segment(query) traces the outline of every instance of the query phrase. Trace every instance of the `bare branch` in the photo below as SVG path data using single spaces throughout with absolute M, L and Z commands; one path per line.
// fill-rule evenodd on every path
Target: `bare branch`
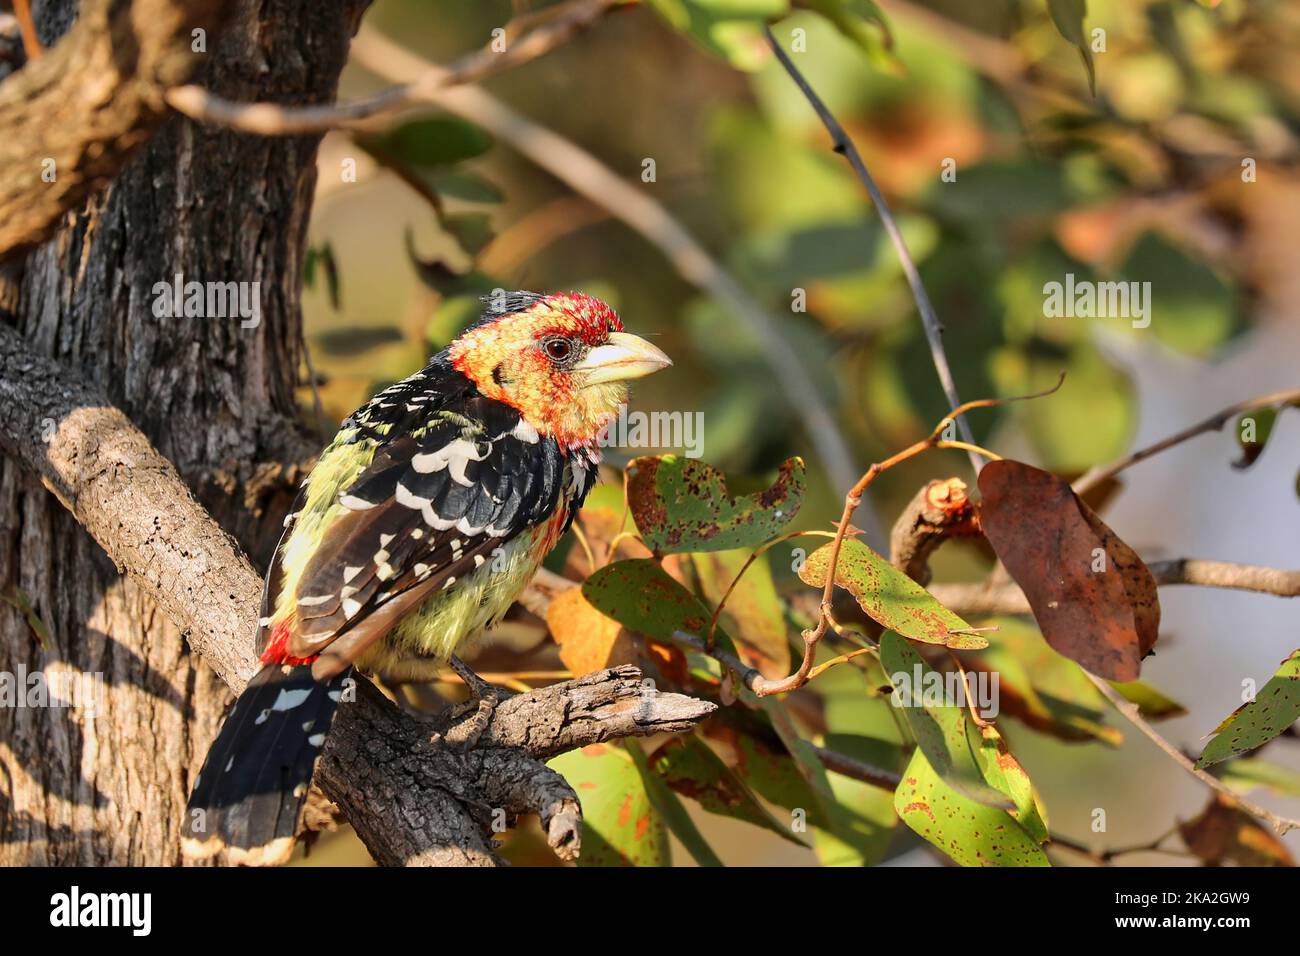
M 81 206 L 84 200 L 114 177 L 137 147 L 146 141 L 165 116 L 164 90 L 188 78 L 200 61 L 191 51 L 193 29 L 214 30 L 234 3 L 230 0 L 136 0 L 132 3 L 86 0 L 68 34 L 51 49 L 0 84 L 0 186 L 0 258 L 28 249 L 47 237 L 64 214 Z
M 339 805 L 378 861 L 385 863 L 488 865 L 498 862 L 486 840 L 490 825 L 476 816 L 483 806 L 506 805 L 543 814 L 559 854 L 573 852 L 576 797 L 540 762 L 554 753 L 619 736 L 683 731 L 713 711 L 715 705 L 644 686 L 636 669 L 620 667 L 503 701 L 477 746 L 464 754 L 429 742 L 438 722 L 424 723 L 400 712 L 367 681 L 360 681 L 356 702 L 340 708 L 316 778 L 324 792 Z M 254 633 L 262 583 L 238 547 L 195 500 L 173 468 L 123 414 L 94 389 L 31 351 L 16 330 L 0 323 L 0 448 L 37 473 L 124 572 L 129 573 L 188 636 L 191 644 L 237 693 L 258 666 L 250 637 Z
M 1083 494 L 1131 466 L 1182 442 L 1207 432 L 1220 430 L 1231 418 L 1249 411 L 1295 403 L 1300 403 L 1300 389 L 1292 389 L 1268 394 L 1240 402 L 1221 410 L 1201 421 L 1106 465 L 1091 469 L 1074 483 L 1073 490 L 1078 494 Z
M 1183 769 L 1210 788 L 1246 811 L 1270 823 L 1280 836 L 1292 829 L 1300 829 L 1300 821 L 1281 816 L 1239 795 L 1223 781 L 1204 770 L 1197 768 L 1190 758 L 1161 735 L 1142 717 L 1139 706 L 1126 699 L 1105 680 L 1084 670 L 1084 674 L 1123 716 Z
M 816 93 L 772 34 L 770 29 L 765 29 L 766 37 L 770 48 L 812 107 L 832 138 L 833 150 L 846 158 L 870 195 L 902 266 L 918 308 L 929 346 L 933 363 L 950 407 L 955 408 L 962 404 L 956 388 L 942 340 L 943 328 L 934 310 L 918 271 L 890 209 L 854 144 L 835 117 Z M 973 444 L 974 438 L 964 416 L 957 416 L 957 422 L 963 441 Z M 973 471 L 978 475 L 981 465 L 980 456 L 975 450 L 968 450 Z
M 430 92 L 440 87 L 476 82 L 538 58 L 572 38 L 607 12 L 619 8 L 624 0 L 574 0 L 549 9 L 543 22 L 517 40 L 512 37 L 521 21 L 536 21 L 536 15 L 526 15 L 506 27 L 507 48 L 499 53 L 487 48 L 468 55 L 445 70 L 430 70 L 414 81 L 389 88 L 369 98 L 350 103 L 315 106 L 289 106 L 273 103 L 239 103 L 224 99 L 197 85 L 180 86 L 167 92 L 167 104 L 194 120 L 265 136 L 295 136 L 356 127 L 425 103 Z

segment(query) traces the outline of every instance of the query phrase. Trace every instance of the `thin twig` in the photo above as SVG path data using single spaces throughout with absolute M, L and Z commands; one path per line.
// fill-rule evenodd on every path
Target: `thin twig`
M 1189 757 L 1162 736 L 1143 718 L 1137 705 L 1127 700 L 1105 680 L 1085 671 L 1085 675 L 1124 717 L 1185 771 L 1236 805 L 1269 823 L 1280 836 L 1291 830 L 1300 828 L 1300 821 L 1281 816 L 1241 796 L 1219 778 L 1197 767 Z
M 720 598 L 713 612 L 705 638 L 707 649 L 712 649 L 718 623 L 722 612 L 741 579 L 758 558 L 777 545 L 795 538 L 806 536 L 818 536 L 833 537 L 833 533 L 822 530 L 809 530 L 785 533 L 757 547 L 749 556 Z
M 861 781 L 891 792 L 897 788 L 901 781 L 901 775 L 896 773 L 869 765 L 851 756 L 816 745 L 810 745 L 827 770 Z
M 942 326 L 936 314 L 899 228 L 883 196 L 852 141 L 829 109 L 816 93 L 772 34 L 770 28 L 765 28 L 767 41 L 775 56 L 806 98 L 831 136 L 834 150 L 846 158 L 870 195 L 902 266 L 918 308 L 929 346 L 932 360 L 949 406 L 955 408 L 961 404 L 942 339 Z M 964 417 L 958 416 L 957 425 L 969 455 L 973 471 L 978 474 L 982 464 L 975 448 L 973 435 Z
M 1044 397 L 1059 389 L 1065 378 L 1063 372 L 1055 386 L 1042 392 L 1004 399 L 980 399 L 958 405 L 936 425 L 928 436 L 881 462 L 874 463 L 846 495 L 844 509 L 831 544 L 825 581 L 816 626 L 803 631 L 804 653 L 798 670 L 784 678 L 772 680 L 760 677 L 749 687 L 757 696 L 768 696 L 795 690 L 807 683 L 814 665 L 816 649 L 831 622 L 832 599 L 841 548 L 850 526 L 850 520 L 864 493 L 877 476 L 893 467 L 930 449 L 952 447 L 954 443 L 939 438 L 951 420 L 972 409 L 995 407 L 1012 402 Z M 996 458 L 995 453 L 973 446 L 989 458 Z
M 1055 833 L 1051 834 L 1047 849 L 1066 849 L 1087 857 L 1099 865 L 1109 865 L 1116 857 L 1141 852 L 1152 852 L 1184 857 L 1196 857 L 1192 853 L 1169 848 L 1163 848 L 1159 845 L 1178 831 L 1176 826 L 1153 840 L 1139 844 L 1099 850 L 1094 850 L 1082 843 Z
M 269 102 L 241 103 L 224 99 L 195 84 L 170 89 L 165 97 L 171 107 L 197 121 L 265 136 L 293 136 L 321 133 L 333 129 L 357 127 L 426 102 L 426 94 L 436 87 L 475 82 L 536 59 L 572 38 L 607 12 L 622 5 L 622 0 L 573 0 L 549 10 L 544 20 L 528 14 L 507 26 L 507 48 L 499 53 L 488 47 L 472 53 L 445 70 L 430 70 L 414 81 L 395 86 L 370 97 L 350 103 L 307 106 L 288 106 Z M 517 40 L 512 37 L 525 25 L 534 25 L 533 29 Z
M 1078 494 L 1083 494 L 1131 466 L 1191 438 L 1207 432 L 1220 430 L 1230 419 L 1245 412 L 1273 406 L 1279 406 L 1300 401 L 1300 389 L 1291 389 L 1268 394 L 1236 403 L 1193 425 L 1172 434 L 1161 440 L 1103 466 L 1095 467 L 1086 473 L 1073 484 L 1073 490 Z
M 356 61 L 377 74 L 392 79 L 413 75 L 425 77 L 419 99 L 471 120 L 644 237 L 664 254 L 683 278 L 728 309 L 748 327 L 803 424 L 832 483 L 839 488 L 851 484 L 858 470 L 828 402 L 776 317 L 763 307 L 646 189 L 630 184 L 591 154 L 555 132 L 519 114 L 477 86 L 433 84 L 429 77 L 445 75 L 446 71 L 364 26 L 351 47 Z M 857 520 L 873 543 L 883 546 L 884 532 L 871 508 L 864 508 Z

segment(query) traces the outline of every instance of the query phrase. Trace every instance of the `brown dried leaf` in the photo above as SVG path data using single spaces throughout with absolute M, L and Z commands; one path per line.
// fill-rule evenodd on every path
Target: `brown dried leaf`
M 1056 650 L 1098 676 L 1117 681 L 1134 681 L 1139 676 L 1141 660 L 1153 649 L 1158 633 L 1160 612 L 1154 579 L 1138 555 L 1096 516 L 1061 478 L 1023 463 L 1003 460 L 987 464 L 979 476 L 981 524 L 985 535 L 1015 581 L 1022 587 L 1046 640 Z
M 1199 816 L 1189 821 L 1179 823 L 1179 830 L 1184 842 L 1190 851 L 1209 865 L 1219 865 L 1228 860 L 1242 866 L 1295 866 L 1295 861 L 1283 843 L 1248 814 L 1222 796 L 1216 796 Z

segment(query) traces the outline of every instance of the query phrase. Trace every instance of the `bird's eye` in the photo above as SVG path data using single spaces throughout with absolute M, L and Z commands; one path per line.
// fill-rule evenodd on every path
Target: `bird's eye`
M 546 340 L 543 344 L 543 348 L 547 357 L 556 362 L 561 362 L 568 358 L 572 350 L 572 346 L 570 342 L 563 338 L 556 337 Z

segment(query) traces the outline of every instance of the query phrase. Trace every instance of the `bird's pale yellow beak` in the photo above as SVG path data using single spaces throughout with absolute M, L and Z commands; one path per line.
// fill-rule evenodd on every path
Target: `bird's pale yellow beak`
M 583 385 L 630 380 L 640 378 L 673 364 L 664 352 L 644 339 L 632 334 L 621 332 L 611 332 L 608 336 L 608 343 L 591 349 L 572 370 L 581 374 Z

